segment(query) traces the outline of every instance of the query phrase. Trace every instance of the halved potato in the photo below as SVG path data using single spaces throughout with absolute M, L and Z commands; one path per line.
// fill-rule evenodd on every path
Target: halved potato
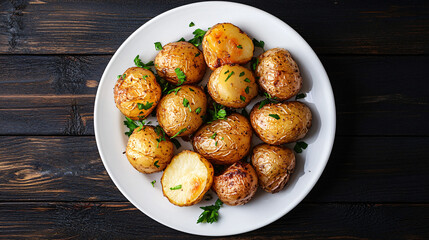
M 220 23 L 213 26 L 205 35 L 203 39 L 202 46 L 205 60 L 209 68 L 213 70 L 225 64 L 244 64 L 250 61 L 253 55 L 254 45 L 252 41 L 246 33 L 236 26 L 230 23 Z
M 161 179 L 161 183 L 164 196 L 173 204 L 180 206 L 188 206 L 196 204 L 202 199 L 204 195 L 211 187 L 213 182 L 214 170 L 212 164 L 198 153 L 188 150 L 184 150 L 173 158 L 171 162 L 165 170 Z

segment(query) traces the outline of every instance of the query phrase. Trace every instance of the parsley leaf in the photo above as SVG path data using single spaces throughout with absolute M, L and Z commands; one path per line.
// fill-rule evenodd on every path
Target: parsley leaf
M 247 78 L 245 78 L 244 81 L 250 83 L 251 81 Z
M 264 49 L 264 45 L 265 45 L 264 41 L 260 40 L 262 41 L 259 41 L 254 38 L 253 37 L 252 43 L 253 41 L 254 46 L 257 47 Z
M 140 110 L 144 109 L 142 110 L 147 110 L 151 108 L 153 104 L 153 102 L 148 102 L 147 100 L 146 104 L 141 103 L 137 103 L 138 109 Z
M 227 114 L 227 113 L 224 106 L 221 105 L 214 102 L 213 105 L 214 108 L 213 109 L 209 109 L 209 114 L 208 119 L 207 119 L 209 123 L 216 120 L 221 119 L 225 119 Z
M 223 73 L 225 74 L 229 73 L 229 70 L 228 70 Z
M 225 80 L 225 82 L 229 80 L 228 79 L 234 74 L 234 71 L 230 71 L 232 72 L 229 74 Z
M 154 166 L 158 168 L 160 167 L 158 164 L 159 161 L 158 160 L 154 162 Z
M 209 138 L 214 139 L 215 139 L 215 138 L 217 134 L 216 132 Z
M 240 77 L 244 76 L 245 74 L 244 70 L 243 72 L 240 73 L 239 76 Z
M 174 135 L 170 138 L 172 139 L 176 137 L 187 130 L 187 128 L 184 128 L 182 129 Z
M 243 48 L 242 45 L 237 45 L 237 48 L 242 49 Z
M 174 92 L 176 96 L 178 92 L 181 88 L 182 87 L 177 87 L 179 88 L 175 88 L 168 91 L 167 94 L 171 94 L 169 93 Z
M 190 91 L 194 92 L 196 91 L 191 88 L 189 88 Z
M 191 113 L 192 111 L 192 110 L 188 100 L 185 98 L 183 100 L 183 105 L 184 107 L 188 107 Z
M 194 34 L 194 38 L 193 38 L 187 42 L 191 43 L 197 47 L 200 45 L 201 45 L 203 38 L 206 32 L 207 31 L 205 31 L 201 29 L 197 29 L 192 33 Z
M 182 188 L 182 185 L 178 185 L 174 187 L 169 188 L 171 189 L 169 190 L 178 190 Z
M 182 85 L 186 80 L 186 76 L 183 71 L 182 72 L 180 68 L 176 68 L 175 71 L 176 75 L 178 79 L 178 84 L 176 85 Z
M 201 111 L 201 107 L 198 107 L 195 111 L 196 114 L 199 114 Z
M 246 101 L 246 98 L 244 96 L 240 95 L 240 100 L 244 102 Z
M 246 94 L 249 94 L 249 89 L 250 89 L 248 85 L 245 90 Z
M 144 68 L 150 70 L 151 70 L 151 66 L 155 66 L 154 65 L 153 61 L 151 61 L 145 64 L 146 63 L 143 63 L 139 57 L 139 55 L 137 55 L 134 60 L 135 65 L 138 67 Z
M 202 214 L 199 217 L 197 221 L 197 224 L 206 222 L 211 224 L 218 221 L 219 214 L 218 212 L 223 203 L 218 199 L 215 203 L 214 205 L 207 206 L 203 207 L 199 207 L 204 210 Z
M 264 98 L 263 102 L 262 100 L 258 108 L 259 109 L 260 109 L 267 104 L 272 103 L 277 103 L 278 101 L 277 102 L 277 97 L 273 97 L 269 94 L 265 92 L 264 94 L 266 98 L 265 100 Z
M 306 149 L 308 145 L 308 144 L 302 141 L 298 142 L 296 142 L 296 144 L 294 148 L 294 151 L 298 153 L 302 153 L 303 149 Z
M 187 41 L 183 38 L 184 37 L 180 38 L 177 42 Z
M 154 188 L 155 186 L 154 185 L 156 182 L 156 180 L 153 180 L 151 183 Z
M 136 128 L 143 127 L 144 123 L 145 125 L 145 121 L 144 119 L 140 121 L 135 121 L 127 117 L 125 117 L 126 119 L 126 121 L 124 121 L 124 125 L 128 127 L 129 129 L 129 131 L 125 132 L 125 135 L 130 136 Z M 141 128 L 140 129 L 141 131 Z
M 154 45 L 155 45 L 155 49 L 158 50 L 158 51 L 163 49 L 162 44 L 159 42 L 155 42 Z
M 195 26 L 194 22 L 191 22 L 189 25 L 189 27 L 191 27 Z
M 155 128 L 155 130 L 156 134 L 160 137 L 156 139 L 157 141 L 157 148 L 159 147 L 159 143 L 162 141 L 166 141 L 166 136 L 165 138 L 166 133 L 165 132 L 162 128 L 161 126 L 157 125 Z
M 275 114 L 269 114 L 269 116 L 274 118 L 278 120 L 280 119 L 279 115 Z
M 195 57 L 197 57 L 201 54 L 200 53 L 199 51 L 196 55 L 195 53 Z
M 306 94 L 305 93 L 301 93 L 297 95 L 296 96 L 295 100 L 299 99 L 307 97 L 306 96 Z
M 259 58 L 253 57 L 252 56 L 251 63 L 251 67 L 253 71 L 255 71 L 259 63 Z

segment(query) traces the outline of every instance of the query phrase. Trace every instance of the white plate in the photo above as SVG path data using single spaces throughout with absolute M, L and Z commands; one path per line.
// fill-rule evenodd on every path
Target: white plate
M 329 79 L 319 59 L 302 37 L 286 24 L 277 18 L 263 11 L 246 5 L 227 2 L 205 2 L 186 5 L 170 10 L 152 19 L 135 31 L 120 47 L 110 61 L 104 72 L 99 85 L 95 103 L 94 121 L 96 141 L 101 157 L 109 175 L 118 188 L 127 199 L 145 214 L 157 221 L 176 230 L 199 235 L 218 236 L 238 234 L 256 229 L 271 223 L 289 212 L 308 194 L 319 178 L 329 158 L 334 139 L 336 121 L 334 99 Z M 304 141 L 310 145 L 302 154 L 297 154 L 297 165 L 294 173 L 285 189 L 277 194 L 269 194 L 259 190 L 255 198 L 246 205 L 231 207 L 225 205 L 221 208 L 219 222 L 212 224 L 195 224 L 202 211 L 199 207 L 213 204 L 217 197 L 212 193 L 214 197 L 211 201 L 203 201 L 196 205 L 188 207 L 178 207 L 172 204 L 163 196 L 160 184 L 161 173 L 145 175 L 138 172 L 130 165 L 123 153 L 126 147 L 127 138 L 124 134 L 125 130 L 123 123 L 124 118 L 115 106 L 113 98 L 113 88 L 119 74 L 134 65 L 133 59 L 138 53 L 144 62 L 152 61 L 157 53 L 153 43 L 160 41 L 163 45 L 181 38 L 190 39 L 195 28 L 205 29 L 221 22 L 231 22 L 256 39 L 265 41 L 265 49 L 280 47 L 288 49 L 299 65 L 304 80 L 302 92 L 306 93 L 307 97 L 301 101 L 306 102 L 313 112 L 313 126 Z M 182 149 L 191 149 L 191 144 L 182 142 Z M 196 27 L 188 27 L 190 22 L 194 22 Z M 154 188 L 151 184 L 151 180 L 157 180 Z M 256 100 L 246 108 L 249 110 Z M 260 140 L 254 137 L 255 143 Z

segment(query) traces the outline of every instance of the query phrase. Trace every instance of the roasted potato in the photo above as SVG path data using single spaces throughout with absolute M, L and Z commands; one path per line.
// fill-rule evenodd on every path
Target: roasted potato
M 228 167 L 223 173 L 219 175 L 214 177 L 213 188 L 220 200 L 225 204 L 233 206 L 238 205 L 242 205 L 250 201 L 255 194 L 257 190 L 258 186 L 258 178 L 256 173 L 252 166 L 248 163 L 243 162 L 239 161 Z
M 172 203 L 178 206 L 188 206 L 193 205 L 199 202 L 207 191 L 211 188 L 213 181 L 214 170 L 211 163 L 199 154 L 188 150 L 184 150 L 173 158 L 171 162 L 167 167 L 164 172 L 161 179 L 162 190 L 165 197 Z
M 158 53 L 155 59 L 155 67 L 158 74 L 160 76 L 166 80 L 174 84 L 179 84 L 179 79 L 176 72 L 177 68 L 181 70 L 186 76 L 185 84 L 191 84 L 196 83 L 202 80 L 206 70 L 206 66 L 203 55 L 199 49 L 189 42 L 182 41 L 180 42 L 176 42 L 170 43 L 164 46 L 162 50 Z
M 260 104 L 255 104 L 250 114 L 251 125 L 260 139 L 266 143 L 274 145 L 278 145 L 297 141 L 305 136 L 311 126 L 312 116 L 310 109 L 303 103 L 295 101 L 279 103 L 273 103 L 267 104 L 260 108 Z
M 231 164 L 238 161 L 248 154 L 251 146 L 252 130 L 249 121 L 242 115 L 235 113 L 229 116 L 225 119 L 220 119 L 203 126 L 194 134 L 192 142 L 194 150 L 196 151 L 213 163 L 218 164 Z
M 251 159 L 253 167 L 254 167 L 258 176 L 259 183 L 263 190 L 270 193 L 274 193 L 278 192 L 284 188 L 289 179 L 291 174 L 294 170 L 295 166 L 295 156 L 292 150 L 288 148 L 284 147 L 277 146 L 273 146 L 266 144 L 261 144 L 253 148 L 253 151 Z
M 230 23 L 220 23 L 213 26 L 205 35 L 202 42 L 202 46 L 205 60 L 210 69 L 214 70 L 219 67 L 226 64 L 244 64 L 250 61 L 253 55 L 254 49 L 253 43 L 249 36 L 236 26 Z
M 268 93 L 273 97 L 276 97 L 280 100 L 286 100 L 297 94 L 300 90 L 302 86 L 302 78 L 298 66 L 288 51 L 281 48 L 275 48 L 267 51 L 258 57 L 258 61 L 259 63 L 256 68 L 256 75 L 258 78 L 259 85 Z
M 242 108 L 246 106 L 253 98 L 257 96 L 258 92 L 258 86 L 256 82 L 252 72 L 246 68 L 239 65 L 225 65 L 218 68 L 211 74 L 208 84 L 208 91 L 214 101 L 225 106 L 235 108 Z
M 119 77 L 114 88 L 114 99 L 117 107 L 123 114 L 131 119 L 136 120 L 142 119 L 149 115 L 156 106 L 161 98 L 162 90 L 159 84 L 158 84 L 154 75 L 151 71 L 138 67 L 131 67 L 124 72 L 124 74 Z
M 174 154 L 173 143 L 168 139 L 158 142 L 158 140 L 160 137 L 152 126 L 143 126 L 143 127 L 135 129 L 129 138 L 126 149 L 126 156 L 129 161 L 134 168 L 140 172 L 145 173 L 150 173 L 162 171 L 170 162 Z
M 157 117 L 159 125 L 163 128 L 167 135 L 172 136 L 186 136 L 192 134 L 200 127 L 203 122 L 203 117 L 206 113 L 207 107 L 207 97 L 203 90 L 199 87 L 188 85 L 184 85 L 177 88 L 162 98 L 157 108 Z

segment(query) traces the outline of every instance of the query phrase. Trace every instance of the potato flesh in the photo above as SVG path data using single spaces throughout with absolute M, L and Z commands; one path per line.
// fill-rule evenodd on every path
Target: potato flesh
M 189 151 L 184 151 L 175 156 L 171 162 L 165 170 L 161 181 L 164 195 L 174 204 L 180 206 L 186 206 L 195 204 L 200 201 L 205 193 L 211 186 L 213 178 L 213 169 L 210 163 L 195 152 Z M 181 186 L 180 189 L 172 190 L 178 186 Z
M 211 74 L 210 79 L 208 83 L 208 89 L 209 93 L 216 102 L 222 105 L 229 107 L 238 108 L 242 108 L 246 106 L 253 98 L 257 96 L 258 92 L 258 86 L 253 75 L 251 71 L 246 68 L 239 65 L 225 65 L 219 68 L 218 68 Z
M 252 40 L 239 28 L 232 24 L 228 23 L 220 23 L 212 27 L 205 35 L 203 41 L 203 50 L 205 59 L 208 66 L 213 70 L 216 68 L 226 64 L 244 64 L 250 61 L 253 55 L 254 47 Z

